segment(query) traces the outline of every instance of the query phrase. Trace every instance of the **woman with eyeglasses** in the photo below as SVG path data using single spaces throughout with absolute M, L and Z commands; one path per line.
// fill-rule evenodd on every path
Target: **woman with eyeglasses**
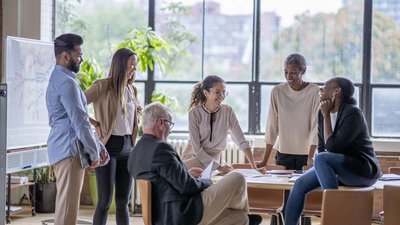
M 228 164 L 220 162 L 221 152 L 226 150 L 228 134 L 230 131 L 232 140 L 245 155 L 250 163 L 252 168 L 256 169 L 249 142 L 245 138 L 234 111 L 231 106 L 222 103 L 228 93 L 226 90 L 226 84 L 224 80 L 217 76 L 212 75 L 206 77 L 203 81 L 196 84 L 192 93 L 189 108 L 189 129 L 190 141 L 188 146 L 182 155 L 183 160 L 188 169 L 195 167 L 204 169 L 212 162 L 214 162 L 213 169 L 217 169 L 223 173 L 229 173 L 233 168 Z M 262 169 L 258 170 L 262 172 L 266 171 Z
M 288 199 L 285 214 L 285 225 L 297 225 L 303 209 L 306 195 L 313 190 L 320 187 L 324 190 L 329 189 L 337 189 L 338 185 L 364 187 L 373 185 L 381 175 L 381 171 L 379 163 L 374 151 L 372 142 L 370 138 L 366 121 L 362 112 L 356 105 L 356 100 L 352 97 L 354 93 L 354 85 L 350 80 L 340 77 L 336 77 L 327 81 L 320 92 L 320 108 L 318 118 L 318 153 L 315 158 L 314 167 L 298 178 L 295 182 Z
M 131 50 L 125 48 L 121 48 L 114 53 L 112 60 L 108 78 L 97 80 L 85 93 L 88 104 L 93 103 L 95 118 L 91 120 L 101 141 L 105 146 L 110 156 L 110 161 L 106 166 L 95 168 L 97 184 L 98 200 L 93 220 L 93 225 L 106 225 L 108 212 L 113 196 L 112 196 L 115 191 L 116 213 L 116 221 L 117 225 L 129 225 L 129 215 L 128 204 L 132 183 L 132 179 L 127 169 L 127 164 L 129 155 L 132 150 L 136 140 L 138 128 L 138 117 L 141 113 L 141 107 L 139 102 L 136 98 L 137 94 L 136 88 L 133 84 L 135 79 L 136 63 L 136 54 Z

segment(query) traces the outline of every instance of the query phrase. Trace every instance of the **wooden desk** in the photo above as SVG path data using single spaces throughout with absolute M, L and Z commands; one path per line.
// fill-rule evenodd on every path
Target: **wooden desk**
M 290 190 L 293 186 L 294 182 L 289 182 L 289 177 L 285 175 L 286 176 L 280 175 L 267 175 L 269 176 L 257 177 L 246 177 L 246 182 L 248 187 L 256 188 L 269 189 Z
M 285 190 L 285 197 L 284 202 L 286 202 L 289 193 L 294 184 L 294 182 L 289 182 L 289 180 L 288 176 L 280 175 L 267 175 L 269 176 L 255 177 L 246 177 L 246 180 L 248 188 L 271 189 Z M 384 185 L 393 185 L 400 186 L 400 180 L 384 181 L 382 181 L 378 180 L 373 186 L 375 195 L 377 195 L 382 194 Z M 340 186 L 339 189 L 342 189 L 353 188 L 351 187 Z M 266 199 L 265 197 L 264 201 L 268 201 L 267 197 Z M 262 199 L 263 199 L 263 196 L 258 196 Z M 309 224 L 308 222 L 305 223 Z
M 379 180 L 373 185 L 374 187 L 374 192 L 382 192 L 383 190 L 384 185 L 389 185 L 400 186 L 400 180 L 383 181 Z

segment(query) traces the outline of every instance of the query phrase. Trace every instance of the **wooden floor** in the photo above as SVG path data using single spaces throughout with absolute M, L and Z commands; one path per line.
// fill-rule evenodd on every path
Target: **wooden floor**
M 54 218 L 54 214 L 47 214 L 37 213 L 37 215 L 33 217 L 29 214 L 25 214 L 11 217 L 11 225 L 39 225 L 43 223 L 41 221 Z M 91 222 L 93 217 L 94 211 L 94 206 L 81 206 L 79 217 L 79 219 L 86 220 Z M 130 225 L 143 225 L 142 219 L 139 214 L 138 216 L 132 216 L 130 221 Z M 107 225 L 116 225 L 115 216 L 114 214 L 110 214 L 108 218 Z M 263 216 L 263 220 L 262 225 L 270 225 L 270 216 Z M 313 218 L 312 225 L 320 225 L 319 218 Z M 46 223 L 49 225 L 53 225 L 53 223 Z M 377 225 L 374 222 L 373 225 Z
M 17 216 L 11 217 L 11 221 L 10 225 L 39 225 L 43 223 L 41 221 L 54 218 L 54 214 L 49 214 L 37 213 L 37 215 L 33 217 L 26 213 Z M 94 207 L 92 206 L 81 206 L 79 217 L 79 219 L 86 220 L 91 222 L 93 218 L 94 211 Z M 132 216 L 130 221 L 130 225 L 143 225 L 142 218 L 138 215 L 136 216 Z M 109 214 L 107 225 L 116 225 L 115 216 L 115 214 Z M 270 217 L 268 216 L 263 216 L 263 221 L 262 225 L 269 225 L 270 223 Z M 313 225 L 319 225 L 318 221 L 315 222 L 315 224 L 313 220 Z M 53 225 L 53 223 L 46 223 L 49 225 Z

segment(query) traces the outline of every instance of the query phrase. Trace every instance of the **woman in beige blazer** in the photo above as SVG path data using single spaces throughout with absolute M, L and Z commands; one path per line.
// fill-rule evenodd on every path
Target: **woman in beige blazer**
M 98 195 L 98 201 L 93 220 L 93 225 L 105 225 L 107 220 L 108 210 L 112 201 L 113 189 L 115 184 L 116 216 L 117 225 L 125 225 L 129 224 L 129 217 L 128 204 L 132 181 L 131 177 L 127 169 L 127 163 L 129 155 L 135 143 L 138 129 L 138 116 L 141 112 L 141 107 L 136 97 L 137 91 L 133 83 L 135 78 L 136 64 L 136 56 L 134 52 L 126 48 L 122 48 L 116 51 L 112 59 L 109 75 L 107 78 L 98 80 L 84 93 L 87 99 L 87 104 L 93 103 L 95 118 L 91 120 L 101 141 L 105 145 L 110 157 L 109 163 L 103 167 L 99 167 L 95 169 L 97 181 Z

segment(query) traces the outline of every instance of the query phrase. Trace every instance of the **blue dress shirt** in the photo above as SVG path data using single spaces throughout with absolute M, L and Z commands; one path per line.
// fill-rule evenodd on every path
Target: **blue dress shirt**
M 56 65 L 50 77 L 46 93 L 46 102 L 49 118 L 49 124 L 51 128 L 47 143 L 48 147 L 48 156 L 50 164 L 52 165 L 70 156 L 77 156 L 77 148 L 75 142 L 78 138 L 83 144 L 92 161 L 99 160 L 100 156 L 99 155 L 100 151 L 103 146 L 98 139 L 96 134 L 92 131 L 86 108 L 87 103 L 84 94 L 75 80 L 75 75 L 67 69 L 59 65 Z

